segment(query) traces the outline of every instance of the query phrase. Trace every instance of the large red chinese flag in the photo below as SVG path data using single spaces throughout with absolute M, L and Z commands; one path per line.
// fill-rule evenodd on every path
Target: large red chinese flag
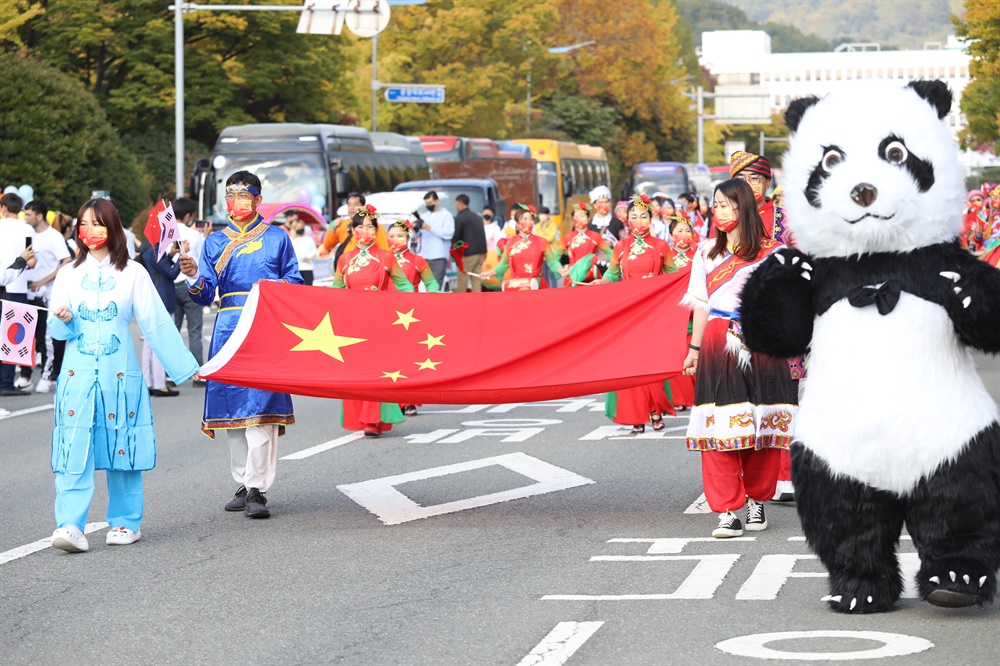
M 518 292 L 453 294 L 356 291 L 263 282 L 251 292 L 234 334 L 222 350 L 201 369 L 202 378 L 271 391 L 331 398 L 348 398 L 388 402 L 456 404 L 523 402 L 563 398 L 631 387 L 665 380 L 682 371 L 689 311 L 678 304 L 687 286 L 687 273 L 606 285 Z

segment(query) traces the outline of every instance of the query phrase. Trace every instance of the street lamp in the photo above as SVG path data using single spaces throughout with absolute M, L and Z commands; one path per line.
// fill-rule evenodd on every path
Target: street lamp
M 526 131 L 530 133 L 531 121 L 531 91 L 532 77 L 531 68 L 534 58 L 529 58 L 529 71 L 527 75 L 527 95 L 526 118 Z M 591 45 L 596 44 L 596 39 L 584 42 L 566 46 L 551 47 L 547 49 L 548 53 L 553 54 L 564 54 L 579 48 Z

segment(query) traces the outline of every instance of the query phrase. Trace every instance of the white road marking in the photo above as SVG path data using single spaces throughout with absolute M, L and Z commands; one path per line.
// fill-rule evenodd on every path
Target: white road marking
M 828 578 L 827 572 L 794 572 L 793 569 L 799 560 L 818 560 L 814 555 L 767 554 L 762 556 L 753 572 L 740 589 L 736 596 L 736 600 L 774 600 L 789 578 Z
M 687 425 L 673 426 L 660 431 L 652 431 L 651 426 L 647 423 L 647 431 L 641 434 L 631 434 L 629 426 L 617 425 L 611 425 L 599 426 L 576 441 L 626 440 L 661 440 L 686 439 L 686 435 L 669 435 L 665 433 L 687 431 Z M 678 418 L 687 418 L 685 417 L 668 417 L 663 419 Z
M 465 510 L 595 483 L 594 481 L 520 452 L 470 461 L 356 483 L 336 486 L 347 496 L 374 514 L 387 526 Z M 518 488 L 430 506 L 421 506 L 396 489 L 396 485 L 488 467 L 498 465 L 527 477 L 537 483 Z
M 420 409 L 420 414 L 465 414 L 481 412 L 493 406 L 489 404 L 483 405 L 470 405 L 458 409 L 428 410 Z
M 675 561 L 696 561 L 699 562 L 674 593 L 658 594 L 558 595 L 544 595 L 541 600 L 566 601 L 628 601 L 645 600 L 712 599 L 731 569 L 740 558 L 740 554 L 715 554 L 711 555 L 688 555 L 660 556 L 656 559 Z
M 365 437 L 363 432 L 354 432 L 324 443 L 281 457 L 280 460 L 300 460 L 329 450 Z
M 459 432 L 459 429 L 437 429 L 427 433 L 421 433 L 406 435 L 403 437 L 411 442 L 411 443 L 420 444 L 432 443 L 446 436 Z
M 529 654 L 520 661 L 517 666 L 561 666 L 603 625 L 604 621 L 593 621 L 591 622 L 561 622 L 556 625 Z
M 0 415 L 0 420 L 12 418 L 19 416 L 50 410 L 54 409 L 54 402 L 53 404 L 49 404 L 27 408 L 20 410 L 10 411 Z
M 700 514 L 713 513 L 707 502 L 706 496 L 702 493 L 695 501 L 684 510 L 684 514 Z
M 914 654 L 933 648 L 935 644 L 923 638 L 893 633 L 869 631 L 819 630 L 815 631 L 793 631 L 755 634 L 728 639 L 718 643 L 714 646 L 722 652 L 738 656 L 765 659 L 808 661 L 842 661 L 884 658 Z M 847 652 L 811 652 L 783 651 L 765 647 L 769 642 L 807 638 L 844 638 L 875 641 L 883 644 L 877 648 Z
M 658 555 L 679 554 L 688 543 L 696 542 L 719 543 L 719 540 L 713 537 L 692 537 L 688 538 L 610 538 L 607 543 L 647 543 L 651 544 L 647 551 L 647 555 Z M 726 539 L 725 542 L 756 541 L 756 537 L 745 536 Z
M 45 549 L 51 547 L 51 534 L 50 536 L 32 543 L 22 546 L 0 553 L 0 565 L 15 560 Z M 101 530 L 109 526 L 108 522 L 98 522 L 94 523 L 86 523 L 84 533 L 89 534 L 93 532 Z

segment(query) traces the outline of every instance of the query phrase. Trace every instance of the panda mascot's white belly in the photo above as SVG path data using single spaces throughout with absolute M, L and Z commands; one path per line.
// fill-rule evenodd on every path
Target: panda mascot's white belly
M 974 436 L 997 419 L 997 407 L 978 377 L 971 354 L 958 340 L 945 308 L 903 291 L 895 309 L 883 316 L 873 307 L 856 308 L 843 299 L 815 319 L 808 369 L 796 425 L 796 439 L 823 459 L 835 474 L 847 475 L 876 488 L 904 495 L 944 462 L 956 458 Z

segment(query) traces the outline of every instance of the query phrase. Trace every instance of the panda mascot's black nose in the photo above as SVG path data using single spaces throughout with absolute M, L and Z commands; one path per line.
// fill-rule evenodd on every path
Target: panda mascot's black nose
M 863 207 L 868 207 L 874 202 L 877 197 L 877 190 L 872 184 L 862 183 L 855 186 L 851 192 L 851 197 L 854 202 Z

